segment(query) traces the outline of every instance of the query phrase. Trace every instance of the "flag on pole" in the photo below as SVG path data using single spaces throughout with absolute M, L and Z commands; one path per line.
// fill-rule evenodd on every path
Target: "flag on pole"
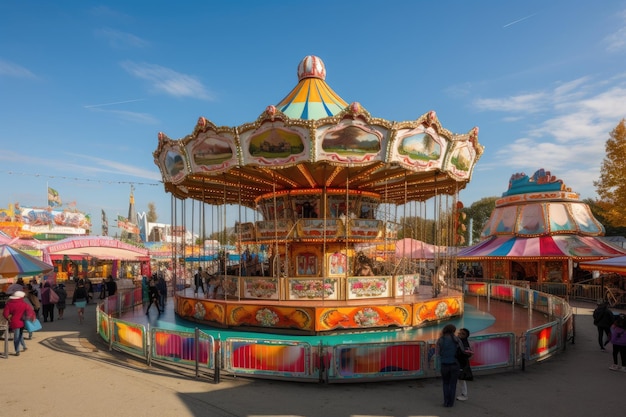
M 48 187 L 48 206 L 50 207 L 54 207 L 61 206 L 62 202 L 60 197 L 58 191 L 50 187 Z

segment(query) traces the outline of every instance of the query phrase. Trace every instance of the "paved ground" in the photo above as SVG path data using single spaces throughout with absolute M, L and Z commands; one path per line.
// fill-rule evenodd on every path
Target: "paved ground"
M 453 408 L 443 408 L 441 382 L 436 379 L 360 384 L 328 385 L 223 377 L 219 384 L 194 379 L 193 375 L 155 367 L 149 368 L 135 359 L 116 352 L 110 352 L 95 331 L 95 305 L 89 305 L 85 324 L 79 324 L 74 306 L 68 306 L 65 319 L 44 324 L 44 329 L 26 342 L 29 349 L 18 357 L 13 356 L 13 343 L 9 341 L 9 359 L 0 359 L 0 374 L 3 380 L 0 390 L 0 416 L 24 417 L 175 416 L 235 416 L 240 417 L 281 416 L 336 417 L 383 416 L 419 417 L 447 415 L 516 417 L 560 415 L 570 417 L 618 415 L 623 411 L 623 401 L 626 388 L 626 372 L 610 371 L 611 353 L 601 353 L 596 343 L 596 332 L 590 316 L 593 306 L 581 305 L 576 307 L 576 344 L 568 344 L 565 352 L 542 363 L 501 374 L 484 375 L 469 383 L 469 401 L 456 403 Z

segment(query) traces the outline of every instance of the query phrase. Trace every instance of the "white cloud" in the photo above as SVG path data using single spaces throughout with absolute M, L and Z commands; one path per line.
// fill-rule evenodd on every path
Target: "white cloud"
M 143 48 L 149 46 L 149 42 L 137 36 L 130 33 L 124 32 L 109 28 L 102 29 L 95 30 L 96 37 L 106 40 L 110 46 L 117 48 L 133 47 L 134 48 Z
M 0 76 L 6 76 L 16 78 L 29 78 L 33 79 L 37 78 L 31 71 L 23 67 L 11 62 L 0 59 Z
M 151 83 L 153 88 L 158 92 L 163 93 L 177 97 L 188 97 L 206 100 L 214 100 L 212 96 L 199 80 L 195 77 L 177 72 L 171 69 L 154 64 L 142 63 L 137 63 L 129 61 L 125 61 L 121 65 L 127 72 L 136 77 L 147 81 Z
M 509 112 L 520 112 L 529 113 L 541 111 L 546 105 L 548 97 L 545 93 L 539 92 L 519 95 L 506 98 L 496 98 L 478 99 L 473 103 L 478 110 L 486 111 L 491 110 Z
M 606 48 L 608 52 L 618 52 L 626 49 L 626 10 L 619 14 L 622 20 L 622 26 L 618 28 L 615 32 L 609 35 L 604 39 L 604 43 L 607 45 Z
M 605 155 L 605 144 L 609 134 L 626 114 L 626 84 L 622 73 L 609 81 L 596 82 L 589 76 L 561 84 L 549 90 L 505 98 L 480 99 L 480 108 L 507 113 L 513 113 L 510 118 L 532 114 L 533 125 L 518 133 L 518 137 L 502 145 L 495 154 L 495 158 L 488 163 L 490 168 L 506 168 L 523 171 L 530 175 L 537 169 L 544 168 L 563 179 L 568 187 L 584 196 L 590 196 L 594 194 L 593 180 L 597 180 L 602 160 Z M 524 110 L 523 105 L 532 106 L 531 110 Z M 541 113 L 536 112 L 536 108 L 541 108 Z

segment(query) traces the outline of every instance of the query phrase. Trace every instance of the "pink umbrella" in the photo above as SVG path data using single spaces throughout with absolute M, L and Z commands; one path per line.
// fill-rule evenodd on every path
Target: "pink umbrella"
M 444 254 L 443 248 L 414 239 L 408 238 L 397 240 L 396 245 L 396 257 L 399 258 L 424 259 L 434 259 L 435 254 Z

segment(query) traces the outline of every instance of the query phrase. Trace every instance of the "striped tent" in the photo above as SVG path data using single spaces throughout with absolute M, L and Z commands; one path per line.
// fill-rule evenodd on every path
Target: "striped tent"
M 459 251 L 458 256 L 459 260 L 502 259 L 522 259 L 541 258 L 545 260 L 554 259 L 593 260 L 626 255 L 626 250 L 620 247 L 614 246 L 594 236 L 583 236 L 571 235 L 557 235 L 533 237 L 505 236 L 493 236 L 473 246 L 465 248 Z

